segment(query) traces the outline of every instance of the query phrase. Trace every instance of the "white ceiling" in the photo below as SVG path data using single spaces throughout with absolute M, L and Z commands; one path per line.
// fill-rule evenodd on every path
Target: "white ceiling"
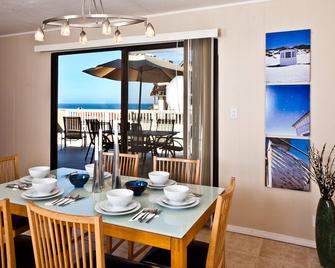
M 73 13 L 76 14 L 80 13 L 81 7 L 81 0 L 1 0 L 0 9 L 0 35 L 32 31 L 36 29 L 40 24 L 42 20 L 51 17 L 69 14 Z M 135 15 L 148 15 L 197 8 L 243 2 L 254 1 L 252 0 L 121 0 L 117 1 L 113 0 L 104 0 L 105 13 Z M 100 0 L 96 0 L 97 4 Z

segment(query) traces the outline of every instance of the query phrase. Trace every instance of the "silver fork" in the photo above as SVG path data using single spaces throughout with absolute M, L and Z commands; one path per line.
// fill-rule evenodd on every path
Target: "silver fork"
M 65 196 L 57 199 L 51 202 L 50 204 L 52 205 L 56 205 L 61 202 L 62 202 L 67 199 L 72 195 L 69 194 Z
M 156 213 L 157 209 L 148 209 L 148 210 L 142 217 L 137 220 L 142 223 L 150 214 L 155 213 Z
M 78 200 L 82 199 L 84 197 L 80 197 L 79 193 L 78 195 L 72 196 L 69 197 L 66 201 L 61 203 L 62 204 L 58 204 L 58 206 L 65 206 L 69 204 Z
M 155 215 L 159 215 L 161 212 L 161 210 L 157 209 L 156 210 L 153 215 L 146 220 L 145 223 L 148 223 L 157 216 Z
M 145 208 L 143 209 L 139 212 L 134 215 L 131 219 L 133 221 L 137 219 L 141 214 L 147 212 L 147 210 L 149 209 Z

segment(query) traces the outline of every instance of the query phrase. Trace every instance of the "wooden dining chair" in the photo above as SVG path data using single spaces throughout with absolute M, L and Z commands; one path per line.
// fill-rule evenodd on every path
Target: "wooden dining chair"
M 104 254 L 103 242 L 102 223 L 101 216 L 82 216 L 59 213 L 42 208 L 32 203 L 27 203 L 27 211 L 29 220 L 31 227 L 31 231 L 36 268 L 47 267 L 51 268 L 58 267 L 77 267 L 90 268 L 95 267 L 99 268 L 110 267 L 149 267 L 146 265 L 138 263 L 119 257 L 107 254 Z
M 8 199 L 5 199 L 0 201 L 0 235 L 0 249 L 1 267 L 16 267 L 15 255 L 14 246 L 14 241 L 12 229 L 12 220 L 10 216 L 9 209 L 9 203 Z
M 18 163 L 18 157 L 14 155 L 10 156 L 6 156 L 0 157 L 0 183 L 4 183 L 9 182 L 15 180 L 19 178 Z M 25 217 L 14 215 L 12 217 L 13 228 L 14 232 L 14 236 L 15 236 L 24 232 L 28 230 L 29 228 L 28 219 Z
M 225 241 L 227 224 L 234 191 L 236 186 L 235 178 L 231 178 L 229 187 L 223 194 L 219 195 L 217 200 L 216 205 L 210 240 L 210 244 L 198 241 L 192 241 L 187 249 L 187 261 L 188 267 L 207 268 L 225 268 Z M 171 256 L 170 251 L 156 248 L 152 248 L 140 262 L 157 267 L 170 267 L 171 263 Z
M 170 173 L 170 179 L 172 179 L 182 183 L 200 184 L 200 160 L 193 160 L 177 158 L 165 158 L 154 156 L 153 159 L 153 171 L 166 171 Z M 146 244 L 135 251 L 135 246 L 133 242 L 128 242 L 128 259 L 134 259 L 144 252 L 148 247 Z
M 19 178 L 18 165 L 18 157 L 14 155 L 10 156 L 6 156 L 0 157 L 0 183 L 5 183 Z
M 178 158 L 165 158 L 154 156 L 153 161 L 153 171 L 166 171 L 170 173 L 170 179 L 183 183 L 200 184 L 200 160 L 194 160 Z
M 125 176 L 130 176 L 137 177 L 138 175 L 139 155 L 137 154 L 127 154 L 121 153 L 119 154 L 120 162 L 120 175 Z M 113 172 L 113 159 L 114 153 L 112 152 L 104 152 L 103 155 L 103 159 L 105 167 L 105 171 L 107 171 L 111 173 Z M 113 253 L 116 249 L 120 247 L 123 242 L 125 242 L 125 240 L 119 240 L 113 247 L 112 243 L 112 239 L 111 237 L 107 237 L 107 252 L 109 253 Z M 131 246 L 133 244 L 129 244 L 131 248 Z
M 8 199 L 3 199 L 5 200 L 0 200 L 0 235 L 0 254 L 0 267 L 15 268 L 15 267 L 26 268 L 31 268 L 35 267 L 32 246 L 30 236 L 24 235 L 20 235 L 14 238 L 13 235 L 12 224 L 12 220 L 10 210 L 10 204 Z M 16 256 L 18 257 L 16 260 Z
M 120 153 L 119 155 L 120 163 L 119 161 L 120 167 L 120 175 L 125 176 L 131 176 L 136 177 L 138 176 L 138 172 L 139 158 L 138 154 L 128 154 Z M 103 155 L 103 159 L 105 167 L 105 171 L 107 171 L 111 173 L 113 172 L 113 159 L 114 153 L 112 152 L 104 152 Z

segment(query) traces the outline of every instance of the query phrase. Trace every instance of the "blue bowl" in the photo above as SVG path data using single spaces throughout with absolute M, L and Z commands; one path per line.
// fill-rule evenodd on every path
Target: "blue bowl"
M 87 182 L 89 179 L 89 174 L 81 173 L 83 174 L 74 174 L 70 175 L 69 179 L 72 185 L 74 185 L 75 188 L 80 188 L 84 186 Z
M 126 188 L 131 190 L 133 191 L 135 196 L 139 196 L 144 192 L 147 187 L 147 182 L 139 180 L 132 180 L 134 181 L 129 181 L 125 183 Z

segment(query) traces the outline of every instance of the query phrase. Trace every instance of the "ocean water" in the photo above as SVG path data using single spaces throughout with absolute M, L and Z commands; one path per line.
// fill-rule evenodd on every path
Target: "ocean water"
M 108 103 L 104 104 L 100 103 L 59 103 L 58 106 L 59 109 L 113 109 L 121 109 L 121 104 L 115 103 Z M 153 104 L 149 103 L 142 103 L 141 105 L 141 109 L 144 110 L 152 109 Z M 138 103 L 129 103 L 128 105 L 128 109 L 130 110 L 134 110 L 138 109 Z

